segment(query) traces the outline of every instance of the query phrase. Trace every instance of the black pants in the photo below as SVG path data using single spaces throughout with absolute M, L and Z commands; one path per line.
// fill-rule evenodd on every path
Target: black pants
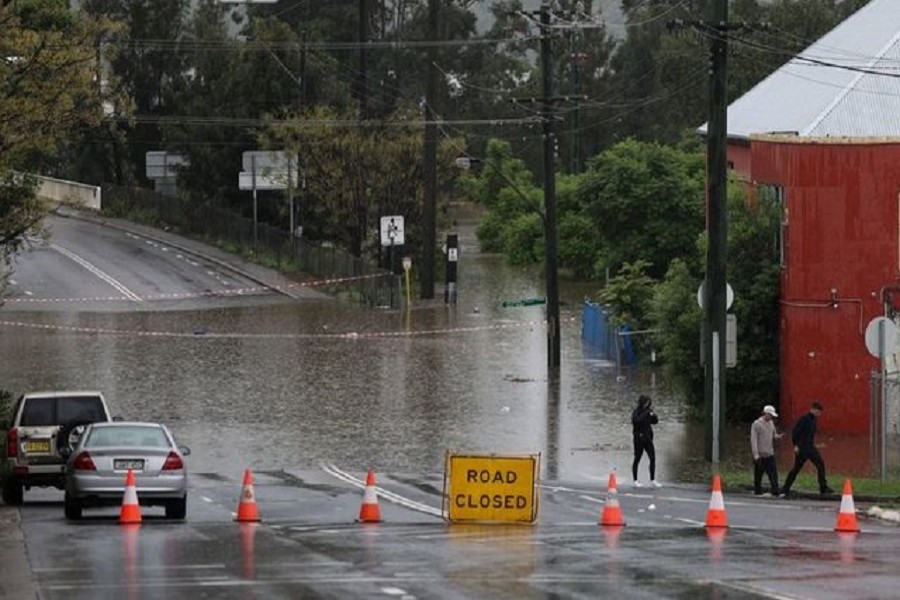
M 655 481 L 655 448 L 652 438 L 639 434 L 634 436 L 634 458 L 632 468 L 633 479 L 637 482 L 638 476 L 638 466 L 645 450 L 649 459 L 649 465 L 650 479 Z
M 769 480 L 772 495 L 779 495 L 778 479 L 776 458 L 772 455 L 767 457 L 761 457 L 754 463 L 754 493 L 758 495 L 762 493 L 762 477 L 764 471 L 767 475 Z
M 810 449 L 800 449 L 795 456 L 795 462 L 785 481 L 783 492 L 788 493 L 797 475 L 807 460 L 811 461 L 816 468 L 820 492 L 824 493 L 828 488 L 826 477 L 824 462 L 818 450 L 814 447 Z

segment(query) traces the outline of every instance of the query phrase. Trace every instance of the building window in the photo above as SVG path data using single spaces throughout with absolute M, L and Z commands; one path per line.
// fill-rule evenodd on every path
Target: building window
M 757 190 L 759 199 L 765 198 L 772 199 L 780 209 L 781 218 L 777 236 L 776 245 L 781 268 L 785 268 L 787 264 L 787 253 L 788 227 L 789 221 L 785 190 L 783 186 L 775 184 L 759 184 Z

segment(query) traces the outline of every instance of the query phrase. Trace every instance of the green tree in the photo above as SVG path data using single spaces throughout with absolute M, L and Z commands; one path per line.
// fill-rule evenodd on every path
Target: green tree
M 747 421 L 757 414 L 760 405 L 777 402 L 779 391 L 778 302 L 780 270 L 777 243 L 781 209 L 772 195 L 761 193 L 750 203 L 743 192 L 744 182 L 731 182 L 728 195 L 729 225 L 728 248 L 728 281 L 736 293 L 731 311 L 737 319 L 737 365 L 727 371 L 727 418 L 736 421 Z M 703 277 L 706 247 L 706 232 L 699 237 L 698 250 L 693 256 L 672 261 L 664 279 L 656 289 L 650 313 L 650 320 L 659 331 L 656 336 L 661 358 L 672 379 L 685 395 L 690 406 L 699 409 L 703 404 L 703 371 L 699 364 L 700 348 L 700 329 L 704 316 L 696 301 L 696 291 Z
M 641 260 L 648 263 L 648 274 L 654 278 L 662 277 L 672 259 L 693 252 L 696 237 L 704 228 L 703 195 L 704 171 L 703 156 L 654 143 L 627 140 L 617 144 L 590 161 L 579 192 L 583 203 L 587 206 L 599 234 L 601 248 L 596 266 L 596 273 L 617 272 L 623 263 Z
M 642 260 L 638 260 L 633 263 L 625 263 L 614 277 L 597 293 L 596 298 L 598 303 L 608 306 L 612 309 L 612 321 L 616 326 L 628 325 L 633 329 L 642 329 L 646 328 L 652 300 L 654 293 L 655 281 L 646 274 L 650 264 Z
M 423 203 L 422 150 L 423 141 L 420 129 L 395 127 L 374 130 L 324 108 L 319 108 L 301 117 L 274 119 L 260 137 L 261 144 L 266 147 L 283 149 L 298 153 L 306 182 L 305 201 L 307 208 L 303 227 L 311 226 L 310 237 L 334 241 L 358 256 L 377 257 L 380 250 L 379 221 L 381 216 L 395 214 L 404 215 L 406 246 L 420 248 Z M 457 175 L 454 163 L 457 148 L 463 143 L 459 140 L 449 139 L 438 145 L 438 183 L 440 189 L 447 189 Z M 406 116 L 401 114 L 392 118 L 401 120 Z
M 93 40 L 115 26 L 106 19 L 92 19 L 81 13 L 69 10 L 66 2 L 59 0 L 33 0 L 0 4 L 0 289 L 9 270 L 9 257 L 20 247 L 25 235 L 39 231 L 42 219 L 50 207 L 36 198 L 34 178 L 15 176 L 11 170 L 29 171 L 36 170 L 58 151 L 62 140 L 78 127 L 98 124 L 103 118 L 103 102 L 108 98 L 95 80 L 98 73 L 98 54 Z

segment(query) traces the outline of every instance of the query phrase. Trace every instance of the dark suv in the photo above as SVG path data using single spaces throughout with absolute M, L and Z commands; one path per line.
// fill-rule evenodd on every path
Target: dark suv
M 64 391 L 60 392 L 31 392 L 22 395 L 14 405 L 9 422 L 0 423 L 0 429 L 4 430 L 0 452 L 0 484 L 2 488 L 2 500 L 9 505 L 22 505 L 24 491 L 33 487 L 54 487 L 64 490 L 65 484 L 64 468 L 67 458 L 86 425 L 95 422 L 106 422 L 112 420 L 102 393 L 94 391 Z

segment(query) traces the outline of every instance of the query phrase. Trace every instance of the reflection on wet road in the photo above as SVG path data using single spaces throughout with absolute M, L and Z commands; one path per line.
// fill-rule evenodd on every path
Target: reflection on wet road
M 725 495 L 731 528 L 709 532 L 702 527 L 710 492 L 699 487 L 669 487 L 642 493 L 619 492 L 627 527 L 599 527 L 597 521 L 605 489 L 566 482 L 548 482 L 541 488 L 541 518 L 536 525 L 448 525 L 425 507 L 440 507 L 441 478 L 382 473 L 379 482 L 383 524 L 354 523 L 362 496 L 360 489 L 332 475 L 340 466 L 328 465 L 318 470 L 258 472 L 256 494 L 263 523 L 248 524 L 232 522 L 240 481 L 196 473 L 191 486 L 187 523 L 170 522 L 154 509 L 145 509 L 144 523 L 137 528 L 117 525 L 115 509 L 90 510 L 79 524 L 65 523 L 59 501 L 30 502 L 22 511 L 35 573 L 44 598 L 237 598 L 355 597 L 376 598 L 686 598 L 891 598 L 900 558 L 893 551 L 899 530 L 864 521 L 861 534 L 846 536 L 832 531 L 837 503 L 785 501 Z M 352 471 L 349 476 L 360 480 L 365 474 Z

